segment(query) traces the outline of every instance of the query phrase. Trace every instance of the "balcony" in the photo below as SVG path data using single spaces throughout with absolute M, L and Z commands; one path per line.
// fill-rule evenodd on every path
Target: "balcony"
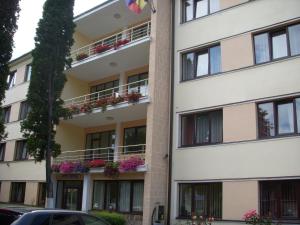
M 140 145 L 114 146 L 103 148 L 88 149 L 68 151 L 63 151 L 58 157 L 54 158 L 52 164 L 54 165 L 58 165 L 62 163 L 68 162 L 77 163 L 81 163 L 81 165 L 90 163 L 93 160 L 101 160 L 105 162 L 122 162 L 123 160 L 127 160 L 134 157 L 140 160 L 142 160 L 143 164 L 138 166 L 136 172 L 144 172 L 148 169 L 144 162 L 145 158 L 145 150 L 146 144 L 138 144 Z M 91 173 L 96 172 L 104 172 L 104 165 L 99 166 L 91 167 L 90 171 Z
M 75 50 L 71 52 L 71 57 L 73 61 L 72 67 L 65 72 L 71 74 L 79 79 L 86 81 L 91 81 L 103 78 L 104 77 L 109 74 L 117 74 L 121 71 L 125 71 L 134 68 L 140 67 L 149 64 L 149 44 L 151 28 L 151 23 L 148 21 L 105 38 L 94 42 L 88 45 Z
M 103 125 L 112 123 L 142 119 L 146 117 L 147 107 L 147 103 L 149 102 L 148 87 L 148 79 L 138 81 L 116 87 L 93 93 L 65 100 L 65 104 L 64 107 L 69 109 L 72 114 L 72 118 L 63 121 L 81 127 L 91 127 L 96 125 L 94 124 L 101 124 Z

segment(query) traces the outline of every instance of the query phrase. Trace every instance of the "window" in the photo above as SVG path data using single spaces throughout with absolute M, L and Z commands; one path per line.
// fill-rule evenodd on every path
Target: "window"
M 121 212 L 131 213 L 136 212 L 138 213 L 143 211 L 143 199 L 144 183 L 141 181 L 94 181 L 93 205 L 93 209 L 98 209 L 102 210 L 104 209 L 108 210 L 109 209 Z
M 30 111 L 30 107 L 27 101 L 23 101 L 25 102 L 21 102 L 20 106 L 19 119 L 20 120 L 24 120 L 27 116 L 27 115 Z
M 182 70 L 183 68 L 182 75 L 182 80 L 184 81 L 193 79 L 207 75 L 214 74 L 221 72 L 221 50 L 220 45 L 218 45 L 202 50 L 183 54 L 182 63 L 183 63 Z
M 290 56 L 300 55 L 300 24 L 290 25 L 292 26 L 285 27 L 279 30 L 258 34 L 254 36 L 255 58 L 256 64 L 262 63 Z
M 11 106 L 7 106 L 9 107 L 4 107 L 3 110 L 3 119 L 4 123 L 9 123 L 10 117 Z
M 26 183 L 24 182 L 12 182 L 11 185 L 11 189 L 10 202 L 15 203 L 22 203 L 24 202 L 25 192 Z
M 258 104 L 258 121 L 259 137 L 261 138 L 278 136 L 283 135 L 287 135 L 300 133 L 300 98 L 296 98 L 294 99 L 280 100 L 280 101 L 264 103 Z
M 26 68 L 24 82 L 30 81 L 31 77 L 32 70 L 32 66 L 33 65 L 30 64 L 26 65 Z
M 183 6 L 183 22 L 185 22 L 201 17 L 205 16 L 212 13 L 216 12 L 220 10 L 220 0 L 183 0 L 182 4 Z
M 192 212 L 199 216 L 204 216 L 206 217 L 211 216 L 217 218 L 222 218 L 222 183 L 196 183 L 194 184 L 179 184 L 179 217 L 185 218 L 189 218 L 192 216 Z
M 99 149 L 100 150 L 96 150 L 86 151 L 86 158 L 89 159 L 102 159 L 110 161 L 113 160 L 114 153 L 115 135 L 115 131 L 106 131 L 102 132 L 94 133 L 87 134 L 86 139 L 86 149 Z
M 38 186 L 38 206 L 45 207 L 46 191 L 46 183 L 39 183 Z
M 14 71 L 10 73 L 7 77 L 7 84 L 9 89 L 15 86 L 16 78 L 16 72 L 18 71 Z
M 124 153 L 137 153 L 138 151 L 145 150 L 146 136 L 146 126 L 140 126 L 142 127 L 138 127 L 126 128 L 124 130 L 124 145 L 130 147 L 125 147 L 124 151 L 126 152 Z M 134 146 L 129 146 L 129 145 L 133 145 Z
M 6 144 L 7 143 L 0 143 L 0 161 L 4 161 L 5 154 Z
M 283 180 L 281 181 L 264 181 L 260 182 L 260 214 L 264 216 L 270 216 L 274 219 L 300 219 L 300 180 Z
M 13 160 L 27 160 L 29 156 L 27 149 L 27 144 L 26 140 L 21 140 L 23 141 L 18 141 L 16 142 L 15 159 Z
M 223 119 L 222 110 L 207 112 L 194 114 L 184 115 L 181 118 L 181 146 L 185 146 L 200 145 L 210 144 L 221 143 L 223 139 Z
M 135 92 L 141 93 L 143 95 L 141 96 L 146 96 L 147 92 L 147 85 L 148 73 L 141 73 L 143 74 L 139 74 L 128 77 L 128 93 Z
M 105 97 L 110 96 L 114 93 L 118 93 L 119 91 L 119 80 L 115 80 L 113 81 L 112 81 L 96 85 L 91 87 L 90 91 L 92 92 L 90 93 L 100 92 L 100 97 Z M 97 95 L 95 95 L 96 97 L 97 99 Z
M 93 216 L 87 215 L 82 214 L 81 217 L 84 224 L 82 225 L 106 225 L 108 224 L 101 219 Z
M 81 225 L 81 223 L 78 216 L 70 213 L 71 214 L 54 214 L 53 217 L 52 221 L 52 225 L 60 225 L 64 224 L 73 225 Z

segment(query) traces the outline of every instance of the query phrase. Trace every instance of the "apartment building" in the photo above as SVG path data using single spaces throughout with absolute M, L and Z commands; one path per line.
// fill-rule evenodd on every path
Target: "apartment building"
M 25 119 L 28 112 L 30 110 L 26 101 L 26 96 L 31 75 L 31 53 L 28 53 L 10 62 L 10 72 L 7 81 L 9 87 L 5 94 L 5 99 L 3 103 L 4 119 L 5 127 L 6 125 L 7 138 L 0 143 L 0 202 L 22 204 L 36 206 L 45 206 L 45 162 L 37 163 L 36 164 L 33 158 L 29 157 L 26 146 L 26 142 L 20 130 L 20 122 Z
M 65 162 L 83 165 L 88 162 L 97 163 L 87 172 L 78 172 L 57 170 L 53 175 L 53 180 L 55 184 L 55 207 L 59 208 L 83 210 L 110 210 L 124 213 L 130 223 L 141 224 L 151 224 L 153 210 L 159 207 L 161 214 L 165 211 L 167 191 L 169 128 L 170 44 L 169 32 L 171 21 L 171 7 L 168 1 L 153 1 L 156 12 L 152 12 L 149 3 L 143 10 L 141 14 L 135 14 L 129 10 L 123 0 L 110 0 L 74 18 L 76 25 L 74 36 L 75 43 L 72 48 L 71 56 L 73 60 L 71 69 L 66 69 L 67 81 L 62 94 L 66 107 L 72 111 L 72 117 L 61 121 L 56 128 L 56 141 L 61 144 L 62 153 L 53 161 L 53 165 L 61 165 Z M 115 176 L 106 173 L 104 168 L 99 166 L 99 162 L 118 162 L 123 163 L 133 158 L 143 163 L 132 170 L 126 170 Z
M 268 216 L 276 221 L 300 224 L 300 136 L 300 10 L 300 0 L 257 0 L 253 1 L 243 0 L 179 0 L 175 2 L 174 21 L 174 82 L 172 151 L 171 206 L 171 224 L 182 224 L 193 215 L 211 216 L 225 224 L 237 224 L 242 222 L 245 211 L 255 209 L 261 216 Z

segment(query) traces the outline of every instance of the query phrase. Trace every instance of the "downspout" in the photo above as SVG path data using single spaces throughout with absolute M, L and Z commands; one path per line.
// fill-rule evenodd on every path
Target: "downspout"
M 167 225 L 171 225 L 171 198 L 172 178 L 172 161 L 173 141 L 173 118 L 174 98 L 174 42 L 175 36 L 174 38 L 174 33 L 175 21 L 174 23 L 175 17 L 175 0 L 171 0 L 171 38 L 170 36 L 171 42 L 171 52 L 170 50 L 171 55 L 170 82 L 171 86 L 170 95 L 170 117 L 169 122 L 170 120 L 169 129 L 169 158 L 169 163 L 168 167 L 169 172 L 168 183 L 168 197 L 167 218 Z

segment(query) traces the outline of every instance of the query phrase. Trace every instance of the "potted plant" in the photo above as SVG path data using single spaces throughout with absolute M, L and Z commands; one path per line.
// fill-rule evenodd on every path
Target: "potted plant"
M 85 113 L 91 113 L 93 108 L 91 103 L 90 102 L 83 104 L 84 105 L 80 108 L 80 112 Z
M 103 167 L 104 167 L 106 163 L 105 160 L 99 159 L 95 159 L 88 162 L 90 168 Z
M 74 164 L 73 162 L 73 172 L 76 173 L 87 173 L 89 170 L 89 165 L 84 163 L 79 162 L 75 162 Z
M 139 92 L 133 91 L 132 92 L 127 94 L 125 98 L 129 103 L 135 103 L 139 101 L 139 100 L 142 96 Z
M 106 110 L 108 103 L 108 98 L 105 97 L 103 98 L 98 99 L 95 103 L 95 107 L 101 107 L 102 112 L 106 111 Z
M 76 55 L 76 60 L 79 61 L 84 59 L 88 57 L 88 54 L 84 53 L 80 53 Z
M 102 45 L 97 45 L 94 49 L 95 53 L 101 53 L 106 51 L 112 48 L 111 47 L 111 46 L 104 44 Z
M 78 105 L 71 105 L 69 108 L 69 112 L 72 114 L 79 114 L 80 113 L 80 109 Z
M 269 218 L 265 218 L 261 216 L 257 213 L 255 209 L 253 209 L 248 211 L 244 214 L 243 218 L 246 223 L 246 224 L 259 225 L 271 225 L 272 223 L 271 224 L 271 219 Z
M 119 95 L 120 96 L 115 97 L 117 96 L 112 96 L 108 98 L 107 102 L 109 105 L 113 105 L 113 106 L 119 103 L 124 101 L 124 97 L 123 97 Z
M 108 177 L 118 177 L 119 175 L 119 163 L 117 162 L 108 162 L 105 164 L 104 171 L 104 175 Z
M 63 162 L 60 164 L 59 171 L 61 173 L 72 173 L 74 169 L 74 165 L 75 166 L 73 162 L 70 162 L 66 161 L 68 162 Z
M 130 40 L 126 39 L 122 39 L 124 40 L 119 40 L 114 44 L 114 48 L 115 50 L 119 48 L 121 46 L 126 44 L 130 42 Z
M 51 168 L 52 172 L 57 173 L 61 172 L 60 171 L 60 164 L 52 164 Z
M 121 160 L 119 164 L 119 168 L 120 172 L 136 171 L 136 168 L 137 170 L 138 166 L 140 166 L 145 164 L 145 161 L 139 157 L 135 156 L 131 157 L 129 159 Z

